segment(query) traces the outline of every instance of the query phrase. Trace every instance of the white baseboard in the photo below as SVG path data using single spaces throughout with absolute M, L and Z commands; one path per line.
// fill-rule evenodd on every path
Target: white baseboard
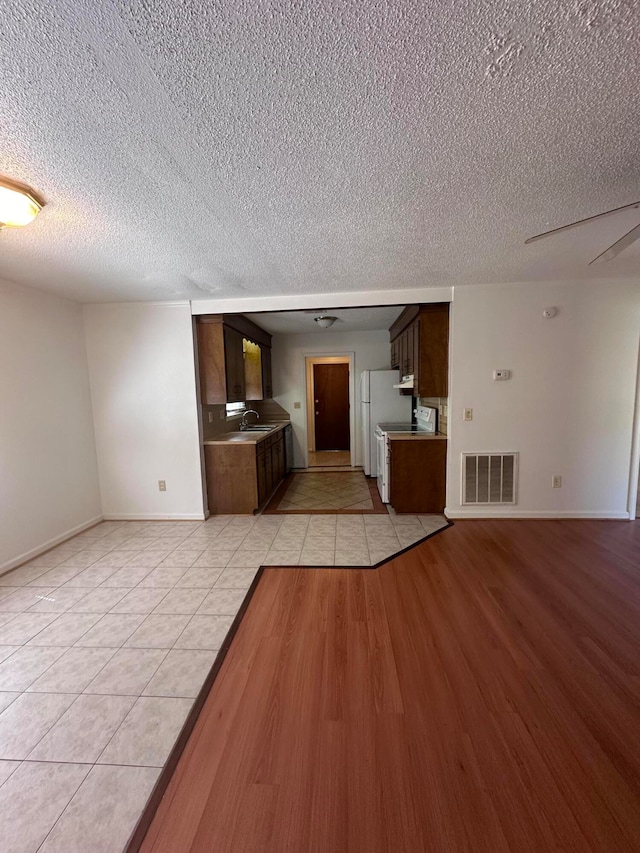
M 94 526 L 103 520 L 103 516 L 99 515 L 75 527 L 20 555 L 0 565 L 0 576 L 13 569 L 44 553 L 76 535 Z
M 204 513 L 197 514 L 145 514 L 141 513 L 129 514 L 105 514 L 103 517 L 105 521 L 198 521 L 205 521 Z
M 444 512 L 448 519 L 462 519 L 467 518 L 490 519 L 580 519 L 603 520 L 629 520 L 629 512 L 591 511 L 587 512 L 579 511 L 518 510 L 514 508 L 461 508 L 451 509 L 447 507 Z

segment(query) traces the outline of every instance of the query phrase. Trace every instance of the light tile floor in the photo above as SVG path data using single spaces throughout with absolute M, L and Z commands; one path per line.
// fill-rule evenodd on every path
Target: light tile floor
M 368 483 L 361 470 L 353 472 L 327 473 L 294 473 L 284 494 L 277 507 L 277 511 L 303 511 L 322 510 L 335 511 L 341 509 L 347 509 L 351 511 L 374 510 Z
M 308 456 L 308 463 L 309 467 L 327 467 L 350 466 L 351 462 L 351 453 L 348 451 L 309 451 Z
M 240 605 L 260 565 L 372 565 L 446 525 L 443 516 L 342 515 L 216 516 L 204 522 L 104 522 L 0 578 L 0 848 L 8 853 L 97 853 L 117 853 L 123 849 Z

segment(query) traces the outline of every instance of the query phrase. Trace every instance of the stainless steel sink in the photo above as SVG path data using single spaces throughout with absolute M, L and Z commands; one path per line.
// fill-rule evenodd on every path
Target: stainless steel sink
M 245 427 L 240 430 L 243 432 L 267 432 L 275 428 L 277 425 L 273 424 L 273 425 L 262 424 L 264 425 L 252 425 Z

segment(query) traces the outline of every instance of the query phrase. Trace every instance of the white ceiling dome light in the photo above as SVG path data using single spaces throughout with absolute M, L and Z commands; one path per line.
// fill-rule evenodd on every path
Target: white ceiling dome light
M 338 318 L 334 316 L 323 315 L 314 318 L 314 321 L 322 328 L 326 329 L 331 327 L 335 323 Z
M 0 177 L 0 226 L 19 227 L 26 225 L 33 220 L 45 205 L 44 199 L 34 190 L 26 184 L 4 177 Z

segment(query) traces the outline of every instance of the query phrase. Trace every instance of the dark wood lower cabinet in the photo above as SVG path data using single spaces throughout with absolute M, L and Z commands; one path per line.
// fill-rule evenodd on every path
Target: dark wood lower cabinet
M 427 513 L 442 513 L 445 507 L 446 497 L 446 458 L 447 442 L 445 438 L 421 439 L 394 439 L 390 437 L 389 443 L 390 455 L 390 503 L 396 512 Z
M 284 444 L 284 432 L 280 431 L 274 435 L 266 437 L 257 444 L 241 443 L 213 444 L 205 445 L 205 461 L 209 512 L 213 514 L 247 514 L 252 513 L 264 504 L 284 477 L 285 471 Z
M 267 474 L 267 453 L 265 448 L 257 451 L 256 461 L 257 465 L 258 499 L 258 506 L 262 505 L 269 493 Z

